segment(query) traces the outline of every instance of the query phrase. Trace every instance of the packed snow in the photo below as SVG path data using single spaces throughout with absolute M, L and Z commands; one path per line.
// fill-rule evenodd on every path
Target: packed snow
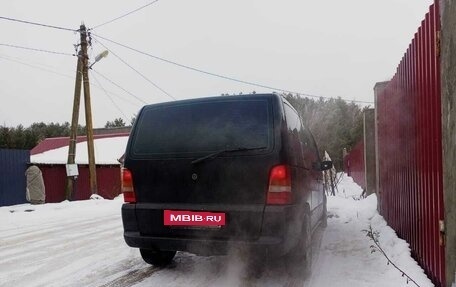
M 119 160 L 121 158 L 125 151 L 128 139 L 128 136 L 119 137 L 96 139 L 94 141 L 95 160 L 97 164 L 119 164 L 118 158 Z M 66 164 L 68 156 L 68 146 L 63 147 L 36 154 L 31 156 L 31 163 L 54 164 Z M 85 141 L 76 144 L 76 153 L 75 164 L 88 164 L 88 155 L 87 142 Z
M 314 236 L 312 274 L 304 279 L 290 278 L 282 261 L 268 262 L 262 273 L 255 276 L 246 272 L 243 257 L 237 255 L 202 257 L 186 253 L 179 253 L 169 268 L 156 268 L 143 262 L 137 249 L 130 248 L 123 242 L 120 210 L 122 202 L 121 196 L 111 201 L 102 199 L 39 205 L 25 204 L 0 208 L 0 286 L 205 286 L 341 286 L 357 287 L 376 286 L 410 286 L 400 272 L 387 263 L 386 258 L 378 252 L 371 253 L 372 242 L 366 235 L 365 230 L 372 226 L 373 230 L 379 233 L 379 243 L 391 260 L 412 278 L 422 287 L 433 286 L 422 270 L 411 257 L 408 244 L 397 236 L 376 211 L 377 200 L 374 194 L 364 199 L 360 195 L 362 191 L 350 177 L 343 176 L 336 197 L 328 197 L 328 225 L 325 229 L 319 228 Z

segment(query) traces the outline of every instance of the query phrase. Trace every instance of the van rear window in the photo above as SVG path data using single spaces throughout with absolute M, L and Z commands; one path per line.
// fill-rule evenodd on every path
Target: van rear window
M 167 105 L 159 105 L 146 107 L 141 113 L 132 144 L 133 155 L 137 156 L 144 155 L 166 155 L 189 154 L 220 151 L 226 149 L 267 147 L 272 146 L 272 123 L 271 108 L 268 99 L 248 100 L 230 100 L 224 101 L 198 102 L 179 103 Z

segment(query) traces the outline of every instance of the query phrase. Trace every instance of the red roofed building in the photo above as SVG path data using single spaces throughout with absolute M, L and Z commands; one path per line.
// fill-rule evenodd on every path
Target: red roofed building
M 42 141 L 35 147 L 31 151 L 31 163 L 39 167 L 42 172 L 46 191 L 46 203 L 53 203 L 65 200 L 65 191 L 67 178 L 66 173 L 66 165 L 69 141 L 69 137 L 59 137 L 55 138 L 48 138 Z M 104 198 L 108 199 L 112 199 L 120 194 L 120 163 L 118 160 L 123 156 L 129 132 L 117 132 L 119 133 L 95 134 L 94 139 L 96 152 L 95 156 L 98 190 L 98 194 Z M 86 136 L 77 136 L 76 161 L 79 173 L 73 193 L 72 200 L 82 200 L 89 199 L 91 195 L 90 190 L 87 154 Z

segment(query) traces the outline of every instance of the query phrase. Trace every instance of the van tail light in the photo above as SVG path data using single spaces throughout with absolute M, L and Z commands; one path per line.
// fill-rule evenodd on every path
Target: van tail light
M 291 180 L 290 168 L 285 165 L 277 165 L 272 168 L 270 172 L 268 192 L 267 195 L 267 204 L 272 205 L 284 205 L 292 203 Z
M 134 203 L 136 202 L 136 198 L 133 186 L 132 172 L 125 168 L 122 168 L 121 173 L 121 190 L 124 196 L 124 202 L 129 203 Z

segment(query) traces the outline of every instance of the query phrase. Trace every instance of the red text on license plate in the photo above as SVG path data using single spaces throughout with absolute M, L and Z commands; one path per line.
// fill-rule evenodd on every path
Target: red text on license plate
M 225 225 L 225 213 L 207 212 L 185 211 L 168 210 L 164 210 L 164 225 L 167 226 L 221 226 Z

